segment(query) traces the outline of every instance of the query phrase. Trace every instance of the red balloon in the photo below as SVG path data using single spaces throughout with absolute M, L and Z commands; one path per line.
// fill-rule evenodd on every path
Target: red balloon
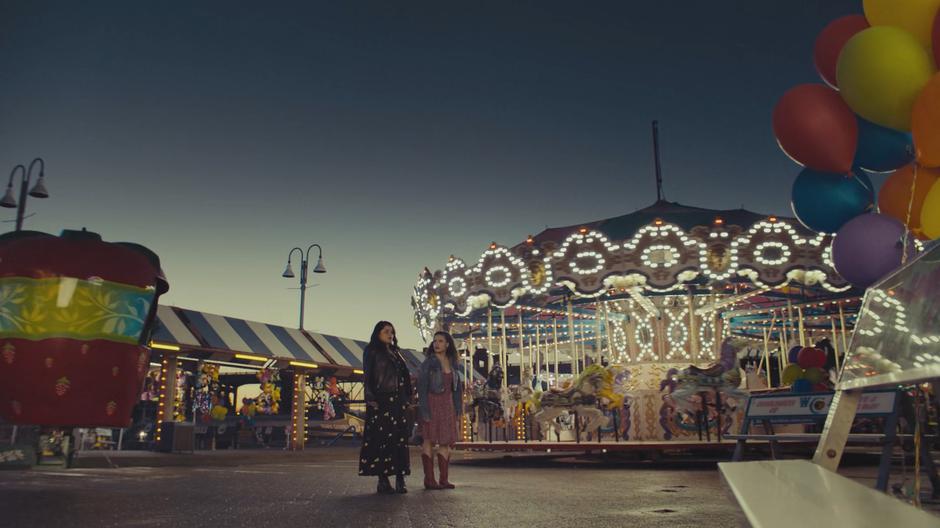
M 813 347 L 805 347 L 798 353 L 798 365 L 802 368 L 806 369 L 815 367 L 822 368 L 826 365 L 826 353 L 821 349 Z
M 859 32 L 870 27 L 864 15 L 848 15 L 835 20 L 825 27 L 816 40 L 814 47 L 814 62 L 819 75 L 831 86 L 837 89 L 836 72 L 836 67 L 840 53 L 846 42 L 853 36 Z
M 803 84 L 790 89 L 781 98 L 773 110 L 773 128 L 775 136 L 783 151 L 798 163 L 817 171 L 841 174 L 850 174 L 855 156 L 858 136 L 858 125 L 855 115 L 837 92 L 822 84 Z
M 817 383 L 819 384 L 815 384 L 813 388 L 814 392 L 826 392 L 831 390 L 831 388 L 825 383 Z

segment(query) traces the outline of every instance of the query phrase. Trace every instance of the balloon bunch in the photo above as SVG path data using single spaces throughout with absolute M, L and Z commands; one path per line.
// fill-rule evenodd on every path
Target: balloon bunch
M 837 271 L 852 284 L 865 289 L 902 263 L 904 241 L 911 242 L 905 250 L 912 252 L 913 238 L 940 238 L 940 72 L 940 0 L 863 0 L 865 15 L 850 15 L 833 20 L 819 35 L 814 46 L 815 67 L 826 84 L 802 84 L 784 93 L 773 111 L 773 131 L 783 151 L 804 168 L 793 184 L 791 206 L 798 219 L 809 229 L 824 233 L 837 233 L 832 246 L 832 260 Z M 892 173 L 878 195 L 867 173 Z
M 213 420 L 219 421 L 223 421 L 226 417 L 228 412 L 228 408 L 222 404 L 222 400 L 219 394 L 211 394 L 211 409 L 209 414 Z
M 254 399 L 250 398 L 242 398 L 242 406 L 239 410 L 239 416 L 243 424 L 247 426 L 254 426 L 254 417 L 256 413 L 256 403 Z
M 781 381 L 783 385 L 789 385 L 792 392 L 801 393 L 816 391 L 825 391 L 831 389 L 826 382 L 827 376 L 825 369 L 826 361 L 826 354 L 822 349 L 814 347 L 804 347 L 796 346 L 789 351 L 788 358 L 790 364 L 783 371 Z
M 256 399 L 256 409 L 257 413 L 269 415 L 277 414 L 279 410 L 279 404 L 281 396 L 281 391 L 278 385 L 279 379 L 279 375 L 277 371 L 272 369 L 262 369 L 256 375 L 260 383 L 261 393 Z

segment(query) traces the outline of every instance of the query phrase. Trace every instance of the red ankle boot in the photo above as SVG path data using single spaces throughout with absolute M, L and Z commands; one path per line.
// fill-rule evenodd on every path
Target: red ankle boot
M 455 485 L 448 481 L 449 459 L 440 454 L 437 454 L 438 461 L 440 473 L 440 480 L 439 484 L 441 489 L 455 489 Z
M 422 454 L 422 459 L 424 474 L 424 485 L 425 489 L 434 490 L 442 489 L 441 487 L 435 479 L 434 475 L 433 460 L 429 455 Z

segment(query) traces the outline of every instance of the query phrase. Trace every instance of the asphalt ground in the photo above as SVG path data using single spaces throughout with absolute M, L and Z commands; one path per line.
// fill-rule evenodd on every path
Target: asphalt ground
M 319 450 L 293 460 L 277 454 L 267 462 L 257 459 L 241 465 L 233 456 L 218 457 L 226 462 L 208 466 L 123 467 L 70 469 L 52 468 L 0 472 L 0 527 L 160 527 L 164 526 L 273 527 L 436 527 L 573 526 L 727 527 L 739 525 L 738 510 L 724 490 L 713 463 L 694 464 L 690 467 L 619 466 L 567 457 L 504 456 L 478 453 L 457 453 L 451 465 L 451 481 L 459 486 L 453 491 L 424 491 L 419 455 L 413 452 L 409 494 L 388 496 L 375 494 L 375 479 L 356 476 L 357 450 L 346 448 Z
M 563 454 L 456 452 L 452 461 L 451 480 L 459 486 L 453 491 L 423 491 L 419 453 L 412 452 L 413 475 L 408 479 L 410 491 L 407 495 L 376 496 L 374 479 L 357 476 L 357 448 L 316 448 L 299 453 L 271 450 L 200 452 L 195 455 L 171 455 L 145 452 L 95 453 L 81 458 L 74 470 L 54 467 L 0 471 L 0 527 L 216 526 L 221 527 L 460 527 L 547 526 L 730 527 L 743 525 L 743 517 L 721 483 L 715 458 L 686 456 L 652 458 Z M 867 455 L 847 458 L 839 472 L 868 486 L 874 483 L 876 459 Z M 893 482 L 912 479 L 910 472 L 893 474 Z M 932 503 L 926 508 L 940 511 L 940 504 Z

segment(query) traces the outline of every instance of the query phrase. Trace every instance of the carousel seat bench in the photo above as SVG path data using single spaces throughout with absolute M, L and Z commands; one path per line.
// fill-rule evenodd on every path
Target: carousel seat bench
M 745 444 L 749 441 L 764 442 L 769 444 L 771 458 L 776 459 L 778 454 L 777 450 L 781 444 L 816 444 L 821 437 L 821 433 L 793 433 L 771 434 L 752 434 L 735 434 L 725 435 L 727 439 L 736 440 L 737 444 L 732 457 L 732 461 L 737 462 L 743 460 Z M 870 445 L 874 446 L 899 445 L 905 440 L 913 441 L 914 434 L 899 434 L 890 435 L 883 433 L 854 433 L 848 435 L 846 441 L 847 445 Z M 937 435 L 922 435 L 923 441 L 932 442 Z
M 782 433 L 780 434 L 726 434 L 724 437 L 728 439 L 735 440 L 775 441 L 780 442 L 806 442 L 817 443 L 822 433 Z M 882 433 L 861 433 L 857 434 L 851 434 L 847 437 L 849 442 L 869 444 L 870 443 L 879 444 L 885 441 L 886 435 Z M 900 438 L 913 435 L 906 435 L 898 434 L 897 437 Z
M 882 528 L 888 526 L 902 526 L 906 528 L 937 527 L 940 523 L 940 518 L 918 509 L 888 495 L 841 476 L 811 462 L 802 460 L 778 461 L 724 462 L 718 464 L 722 478 L 750 525 L 756 528 L 790 528 L 799 523 L 796 516 L 812 526 L 850 526 L 854 528 Z
M 822 433 L 791 433 L 771 434 L 750 433 L 746 434 L 729 434 L 724 437 L 730 440 L 736 440 L 737 444 L 732 460 L 739 461 L 743 458 L 745 441 L 767 442 L 770 444 L 772 458 L 776 458 L 776 448 L 780 443 L 803 444 L 817 444 Z M 847 436 L 847 444 L 854 445 L 883 445 L 887 443 L 898 444 L 905 440 L 913 440 L 914 434 L 900 434 L 888 435 L 884 433 L 852 433 Z M 925 441 L 933 441 L 937 435 L 921 435 Z

